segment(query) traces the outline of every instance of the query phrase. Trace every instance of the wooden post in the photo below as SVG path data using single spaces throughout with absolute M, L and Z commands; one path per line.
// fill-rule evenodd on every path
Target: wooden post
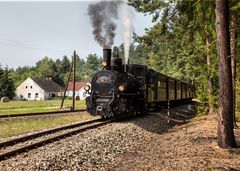
M 76 51 L 74 51 L 73 60 L 73 89 L 72 104 L 72 110 L 75 110 L 75 89 L 76 75 Z
M 169 125 L 170 121 L 170 102 L 168 98 L 167 106 L 168 105 L 167 118 L 167 122 Z
M 73 63 L 72 62 L 71 66 L 68 78 L 65 88 L 64 93 L 61 104 L 61 110 L 63 107 L 64 101 L 66 94 L 67 89 L 70 79 L 73 67 Z

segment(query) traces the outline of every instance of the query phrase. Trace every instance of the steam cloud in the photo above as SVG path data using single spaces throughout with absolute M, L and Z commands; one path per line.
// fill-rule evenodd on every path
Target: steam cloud
M 124 52 L 125 64 L 129 63 L 128 62 L 129 56 L 129 49 L 132 42 L 133 29 L 132 20 L 132 16 L 128 6 L 125 2 L 124 4 L 123 2 L 122 7 L 123 14 L 121 18 L 121 23 L 123 23 L 124 35 Z
M 88 15 L 90 16 L 92 24 L 94 29 L 93 32 L 95 40 L 104 48 L 111 48 L 114 43 L 115 32 L 116 28 L 116 21 L 118 18 L 118 13 L 119 5 L 123 2 L 121 1 L 101 1 L 99 2 L 94 4 L 90 4 L 88 8 Z

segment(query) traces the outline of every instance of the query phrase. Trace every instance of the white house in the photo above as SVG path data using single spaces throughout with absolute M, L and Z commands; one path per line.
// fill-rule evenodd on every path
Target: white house
M 63 91 L 64 91 L 62 87 L 56 83 L 50 78 L 33 78 L 29 77 L 21 84 L 17 87 L 16 91 L 16 95 L 18 99 L 33 100 L 45 100 L 50 99 L 56 96 L 63 96 Z
M 85 99 L 88 95 L 84 89 L 84 87 L 86 84 L 90 85 L 90 83 L 86 82 L 75 82 L 75 98 L 81 100 Z M 68 85 L 66 93 L 66 96 L 71 97 L 72 97 L 73 93 L 73 82 L 69 82 Z

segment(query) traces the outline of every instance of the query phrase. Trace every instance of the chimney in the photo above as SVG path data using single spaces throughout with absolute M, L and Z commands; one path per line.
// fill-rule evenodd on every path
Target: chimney
M 106 66 L 103 67 L 105 68 L 109 70 L 110 70 L 111 66 L 111 49 L 103 49 L 103 62 L 106 62 Z

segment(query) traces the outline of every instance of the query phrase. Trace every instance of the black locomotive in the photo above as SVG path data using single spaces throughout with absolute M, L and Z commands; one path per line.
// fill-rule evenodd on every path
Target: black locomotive
M 176 79 L 170 77 L 157 72 L 151 69 L 149 69 L 144 65 L 131 64 L 123 65 L 122 63 L 122 59 L 115 55 L 111 60 L 111 49 L 103 49 L 103 59 L 102 63 L 103 69 L 92 76 L 91 87 L 87 84 L 84 89 L 91 95 L 86 98 L 87 111 L 93 115 L 98 115 L 104 117 L 119 117 L 127 115 L 137 114 L 152 108 L 166 107 L 169 102 L 172 105 L 179 104 L 191 101 L 194 95 L 194 88 L 193 84 Z

